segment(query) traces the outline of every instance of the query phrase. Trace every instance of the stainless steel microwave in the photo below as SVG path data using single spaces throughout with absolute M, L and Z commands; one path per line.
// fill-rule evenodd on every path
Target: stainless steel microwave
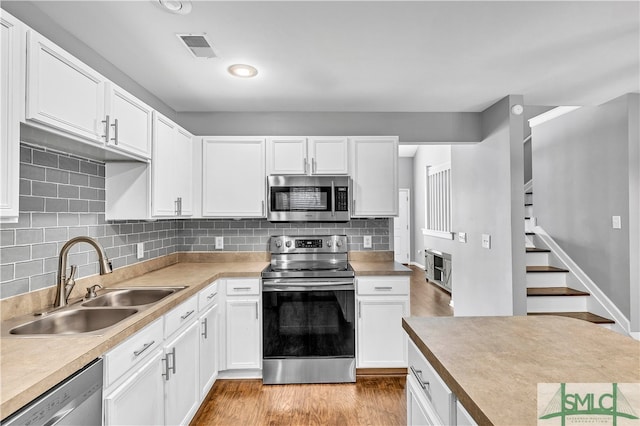
M 317 222 L 345 222 L 350 220 L 351 188 L 351 180 L 349 176 L 311 176 L 289 175 L 273 175 L 268 177 L 267 219 L 271 221 L 290 222 L 298 221 Z

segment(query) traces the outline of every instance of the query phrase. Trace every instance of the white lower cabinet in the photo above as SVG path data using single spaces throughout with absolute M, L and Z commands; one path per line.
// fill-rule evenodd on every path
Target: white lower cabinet
M 187 328 L 176 333 L 173 337 L 164 347 L 165 373 L 165 424 L 169 425 L 188 424 L 198 408 L 200 402 L 200 398 L 198 381 L 199 377 L 198 364 L 199 357 L 198 346 L 198 338 L 199 324 L 193 315 L 193 320 Z
M 358 312 L 357 325 L 357 368 L 407 368 L 407 350 L 406 335 L 402 327 L 402 317 L 410 316 L 409 291 L 409 276 L 393 277 L 384 277 L 357 277 L 357 294 L 356 299 Z
M 408 349 L 409 367 L 406 390 L 407 394 L 407 425 L 472 425 L 476 424 L 460 404 L 455 395 L 449 388 L 413 342 L 408 338 Z
M 225 284 L 225 313 L 224 318 L 225 340 L 224 344 L 225 350 L 225 370 L 255 370 L 261 368 L 262 353 L 261 348 L 261 319 L 260 282 L 258 278 L 253 279 L 227 279 Z
M 199 320 L 200 327 L 199 360 L 199 390 L 201 399 L 204 399 L 213 385 L 218 375 L 219 365 L 219 319 L 218 282 L 215 282 L 201 292 L 199 298 L 199 309 L 200 313 Z

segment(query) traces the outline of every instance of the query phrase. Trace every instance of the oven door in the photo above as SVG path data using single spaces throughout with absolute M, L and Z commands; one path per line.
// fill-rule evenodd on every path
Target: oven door
M 339 281 L 294 281 L 280 280 L 276 283 L 263 280 L 263 359 L 302 358 L 355 358 L 355 300 L 353 279 Z

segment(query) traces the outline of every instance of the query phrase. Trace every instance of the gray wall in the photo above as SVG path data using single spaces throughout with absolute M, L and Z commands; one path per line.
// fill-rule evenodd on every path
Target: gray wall
M 345 223 L 270 223 L 265 220 L 217 220 L 209 219 L 106 222 L 105 217 L 105 167 L 103 163 L 22 143 L 20 161 L 20 216 L 17 224 L 3 223 L 0 227 L 0 299 L 55 285 L 59 251 L 66 240 L 84 234 L 97 238 L 105 250 L 114 267 L 118 268 L 140 262 L 135 255 L 135 245 L 143 241 L 146 260 L 179 251 L 214 251 L 215 236 L 224 236 L 224 251 L 267 251 L 267 243 L 269 235 L 332 234 L 348 234 L 349 250 L 363 250 L 363 235 L 372 235 L 373 250 L 390 250 L 389 219 L 358 219 Z M 78 244 L 71 252 L 69 263 L 79 265 L 77 278 L 96 274 L 98 270 L 96 254 L 87 244 Z
M 404 112 L 400 113 L 390 112 L 371 113 L 361 112 L 222 112 L 200 113 L 178 113 L 177 121 L 195 135 L 343 135 L 398 135 L 401 142 L 478 142 L 481 137 L 480 113 L 433 112 L 417 113 Z
M 524 134 L 523 136 L 526 140 L 531 134 L 531 129 L 528 120 L 549 110 L 553 107 L 543 106 L 524 106 Z M 531 140 L 529 139 L 524 144 L 524 182 L 525 184 L 532 179 L 532 155 Z
M 631 239 L 637 239 L 638 210 L 637 205 L 637 180 L 630 184 L 633 176 L 637 176 L 637 155 L 630 155 L 630 146 L 637 150 L 638 139 L 630 134 L 630 128 L 637 128 L 638 116 L 631 118 L 629 104 L 632 98 L 637 105 L 638 95 L 624 96 L 596 107 L 584 107 L 535 127 L 533 131 L 533 145 L 534 212 L 538 222 L 628 318 L 631 312 L 630 296 L 630 255 Z M 612 219 L 614 215 L 621 216 L 622 229 L 612 229 Z M 631 217 L 630 195 L 635 187 L 635 214 Z M 634 221 L 636 234 L 630 237 L 632 227 L 630 221 Z M 633 261 L 637 272 L 638 256 Z M 638 283 L 637 274 L 634 285 Z M 636 170 L 630 170 L 630 165 Z
M 510 109 L 515 103 L 522 104 L 522 96 L 511 95 L 501 100 L 483 112 L 483 141 L 479 144 L 452 147 L 452 195 L 453 225 L 455 232 L 467 232 L 467 243 L 456 243 L 452 261 L 454 309 L 455 316 L 526 314 L 525 253 L 524 229 L 523 156 L 523 117 L 511 115 Z M 491 249 L 481 248 L 481 234 L 491 234 Z
M 629 206 L 629 215 L 630 221 L 629 226 L 630 246 L 630 328 L 634 333 L 640 333 L 640 94 L 629 95 Z M 640 337 L 636 334 L 636 338 Z

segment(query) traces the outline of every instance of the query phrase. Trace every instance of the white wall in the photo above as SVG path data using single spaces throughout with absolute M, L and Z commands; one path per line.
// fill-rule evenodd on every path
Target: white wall
M 534 196 L 534 213 L 539 223 L 627 317 L 631 317 L 631 282 L 637 298 L 632 302 L 637 316 L 638 306 L 638 223 L 639 219 L 638 198 L 638 94 L 622 96 L 600 106 L 584 107 L 533 128 L 532 139 Z M 621 217 L 622 229 L 612 229 L 612 219 L 614 215 Z M 640 330 L 636 316 L 636 329 Z
M 413 208 L 414 204 L 414 189 L 413 180 L 414 176 L 413 169 L 413 157 L 399 157 L 399 188 L 402 189 L 407 188 L 410 192 L 410 204 L 409 208 L 410 214 L 410 227 L 411 233 L 409 237 L 410 239 L 410 245 L 409 258 L 412 262 L 412 253 L 414 252 L 415 240 L 413 235 L 413 231 L 415 228 L 415 220 Z M 393 220 L 390 220 L 391 235 L 393 236 Z
M 455 316 L 496 315 L 526 314 L 525 252 L 524 231 L 524 196 L 522 183 L 524 178 L 523 143 L 523 117 L 510 114 L 511 106 L 517 103 L 522 105 L 522 96 L 511 95 L 501 100 L 483 112 L 483 140 L 479 144 L 452 147 L 452 217 L 454 232 L 467 232 L 467 243 L 456 242 L 452 262 L 452 271 L 454 275 L 453 296 L 455 303 Z M 491 249 L 481 247 L 481 234 L 491 234 Z

